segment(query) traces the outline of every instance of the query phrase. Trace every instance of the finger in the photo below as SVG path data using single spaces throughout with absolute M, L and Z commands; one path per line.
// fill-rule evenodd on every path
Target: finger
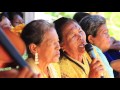
M 96 61 L 93 65 L 93 68 L 96 68 L 102 65 L 100 61 Z
M 92 68 L 94 69 L 103 64 L 99 61 L 101 60 L 95 60 L 91 65 Z
M 94 59 L 93 59 L 91 63 L 92 64 L 93 64 L 98 60 Z
M 97 68 L 97 70 L 95 71 L 97 71 L 99 75 L 103 76 L 104 70 L 103 68 Z
M 103 71 L 104 69 L 105 68 L 101 65 L 102 66 L 98 66 L 97 69 L 99 71 Z

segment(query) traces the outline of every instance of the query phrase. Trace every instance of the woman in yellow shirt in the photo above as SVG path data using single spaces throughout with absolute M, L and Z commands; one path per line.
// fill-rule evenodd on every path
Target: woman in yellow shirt
M 60 55 L 59 49 L 60 49 L 58 36 L 54 27 L 53 24 L 50 23 L 44 20 L 35 20 L 31 22 L 25 26 L 21 34 L 21 37 L 24 41 L 26 45 L 28 53 L 28 57 L 27 61 L 28 63 L 31 67 L 34 73 L 39 74 L 40 74 L 40 78 L 59 78 L 61 77 L 59 65 L 58 63 Z
M 60 63 L 61 73 L 63 78 L 101 78 L 101 77 L 103 74 L 105 78 L 109 77 L 108 73 L 107 73 L 105 68 L 103 64 L 98 56 L 97 52 L 96 55 L 97 59 L 91 60 L 91 59 L 88 54 L 85 50 L 84 45 L 85 47 L 86 41 L 86 36 L 84 32 L 80 26 L 79 26 L 77 22 L 73 20 L 68 18 L 62 17 L 55 21 L 54 20 L 55 26 L 55 27 L 57 31 L 59 37 L 61 49 L 61 58 Z

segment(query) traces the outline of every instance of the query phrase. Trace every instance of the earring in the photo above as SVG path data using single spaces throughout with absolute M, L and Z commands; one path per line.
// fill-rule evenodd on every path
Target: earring
M 35 56 L 35 64 L 39 64 L 38 57 L 38 53 L 36 51 Z

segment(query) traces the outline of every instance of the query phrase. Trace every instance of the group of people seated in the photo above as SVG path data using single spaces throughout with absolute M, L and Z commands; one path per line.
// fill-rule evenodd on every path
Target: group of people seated
M 11 28 L 11 26 L 15 28 L 17 24 L 17 26 L 24 23 L 23 18 L 23 17 L 18 14 L 16 14 L 14 11 L 14 15 L 13 15 L 12 11 L 11 13 L 7 13 L 5 17 L 5 15 L 0 16 L 0 26 L 9 38 L 10 40 L 14 45 L 14 46 L 18 51 L 23 59 L 27 62 L 31 69 L 27 67 L 17 67 L 19 68 L 15 67 L 18 66 L 16 63 L 7 52 L 0 43 L 0 71 L 0 78 L 112 78 L 119 77 L 119 72 L 115 73 L 112 66 L 111 65 L 112 61 L 119 59 L 120 55 L 119 54 L 120 42 L 109 36 L 105 18 L 103 16 L 97 15 L 91 15 L 87 13 L 76 13 L 73 18 L 73 19 L 65 17 L 63 17 L 59 18 L 51 23 L 45 20 L 39 19 L 41 20 L 34 20 L 27 24 L 23 27 L 21 33 L 19 33 L 19 36 L 12 32 L 13 28 Z M 85 45 L 89 43 L 92 45 L 96 58 L 92 59 L 88 53 L 85 48 Z M 11 67 L 11 69 L 9 70 L 2 70 L 7 67 Z M 7 23 L 3 25 L 3 21 L 4 23 L 6 22 Z M 16 15 L 17 16 L 13 17 L 12 16 Z M 24 56 L 28 56 L 26 57 L 24 59 Z

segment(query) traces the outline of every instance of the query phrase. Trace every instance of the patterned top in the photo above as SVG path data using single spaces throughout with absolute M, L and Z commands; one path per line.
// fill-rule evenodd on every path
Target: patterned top
M 61 74 L 59 64 L 57 63 L 50 63 L 48 66 L 48 67 L 50 78 L 56 78 L 61 78 Z M 36 65 L 34 60 L 31 58 L 30 58 L 26 60 L 30 66 L 34 73 L 39 74 L 40 74 L 40 78 L 49 78 L 49 77 L 46 76 L 45 73 L 41 72 L 40 68 Z
M 71 59 L 66 58 L 65 56 L 61 58 L 60 63 L 61 74 L 62 78 L 88 78 L 89 76 L 90 68 L 89 64 L 90 64 L 92 60 L 91 59 L 87 52 L 86 51 L 83 55 L 83 63 L 79 62 L 79 61 L 74 59 L 69 56 L 67 56 Z M 111 77 L 108 72 L 100 57 L 98 53 L 94 50 L 96 56 L 101 62 L 105 70 L 103 74 L 104 74 L 104 78 L 110 78 Z

